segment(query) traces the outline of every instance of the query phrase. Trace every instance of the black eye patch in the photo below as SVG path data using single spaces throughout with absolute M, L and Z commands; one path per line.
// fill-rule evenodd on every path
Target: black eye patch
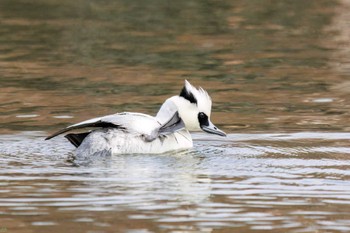
M 205 113 L 201 112 L 199 113 L 198 114 L 198 119 L 200 126 L 209 126 L 209 122 L 208 117 Z

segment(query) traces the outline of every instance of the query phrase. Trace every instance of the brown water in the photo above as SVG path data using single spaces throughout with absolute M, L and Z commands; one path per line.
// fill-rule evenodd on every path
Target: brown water
M 350 86 L 349 78 L 350 66 L 350 1 L 304 1 L 227 1 L 181 1 L 43 0 L 0 0 L 0 232 L 128 232 L 132 233 L 171 232 L 350 232 L 350 148 L 349 144 Z M 214 101 L 212 120 L 229 134 L 224 138 L 203 134 L 194 134 L 195 146 L 193 150 L 162 155 L 126 155 L 96 158 L 89 161 L 75 163 L 67 162 L 66 158 L 75 150 L 62 136 L 47 142 L 43 140 L 48 134 L 69 124 L 94 117 L 122 111 L 131 111 L 155 114 L 163 101 L 168 97 L 179 93 L 185 79 L 208 90 Z

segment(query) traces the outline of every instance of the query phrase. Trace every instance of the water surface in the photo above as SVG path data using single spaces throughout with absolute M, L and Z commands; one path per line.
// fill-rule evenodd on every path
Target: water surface
M 350 232 L 349 133 L 349 57 L 350 51 L 348 26 L 350 3 L 346 1 L 263 1 L 235 2 L 222 0 L 216 1 L 111 1 L 1 0 L 0 6 L 0 232 L 264 232 Z M 123 111 L 143 112 L 154 115 L 165 99 L 180 92 L 185 79 L 208 90 L 213 99 L 212 121 L 229 134 L 227 138 L 194 133 L 195 146 L 192 150 L 158 155 L 127 155 L 93 158 L 88 161 L 66 161 L 75 150 L 62 136 L 49 141 L 42 140 L 50 133 L 70 124 L 98 116 Z

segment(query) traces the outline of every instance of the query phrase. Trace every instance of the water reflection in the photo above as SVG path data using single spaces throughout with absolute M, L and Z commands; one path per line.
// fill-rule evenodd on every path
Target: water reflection
M 350 139 L 350 134 L 305 133 L 301 134 L 245 134 L 229 135 L 225 141 L 214 141 L 202 135 L 195 135 L 196 145 L 194 151 L 162 155 L 130 155 L 99 158 L 88 163 L 68 163 L 62 158 L 68 155 L 72 148 L 61 139 L 56 139 L 55 144 L 48 144 L 43 147 L 42 134 L 34 132 L 26 135 L 1 135 L 1 171 L 0 214 L 4 217 L 6 225 L 14 221 L 28 220 L 12 229 L 20 230 L 30 226 L 37 230 L 50 229 L 41 227 L 53 226 L 57 229 L 74 228 L 78 222 L 81 229 L 92 229 L 104 231 L 113 230 L 117 218 L 120 229 L 147 229 L 171 231 L 191 229 L 196 231 L 209 232 L 218 228 L 234 228 L 238 230 L 269 230 L 277 232 L 283 230 L 308 231 L 310 226 L 318 229 L 348 231 L 350 226 L 347 221 L 340 220 L 348 217 L 347 209 L 342 207 L 350 201 L 348 181 L 350 164 L 347 159 L 350 152 L 349 148 L 340 144 Z M 316 146 L 321 138 L 327 146 L 322 147 Z M 32 145 L 30 150 L 19 144 Z M 62 222 L 68 215 L 70 220 Z M 208 140 L 213 146 L 208 148 Z
M 52 119 L 57 113 L 78 118 L 73 120 L 65 120 L 66 124 L 94 117 L 98 114 L 107 114 L 123 110 L 154 113 L 165 98 L 178 92 L 184 78 L 196 79 L 194 83 L 210 88 L 214 102 L 214 111 L 224 126 L 241 129 L 240 124 L 246 130 L 302 130 L 307 129 L 346 130 L 347 114 L 346 97 L 337 91 L 345 88 L 341 85 L 334 91 L 329 87 L 345 81 L 342 72 L 330 72 L 327 66 L 346 63 L 336 63 L 342 50 L 342 44 L 334 35 L 334 30 L 341 32 L 341 14 L 335 18 L 333 12 L 343 8 L 335 2 L 287 2 L 273 1 L 263 4 L 257 1 L 246 3 L 233 3 L 225 1 L 209 2 L 182 1 L 175 3 L 158 1 L 148 2 L 105 1 L 103 5 L 95 1 L 62 2 L 48 1 L 33 1 L 29 3 L 5 0 L 1 2 L 1 44 L 0 65 L 2 72 L 0 80 L 2 111 L 1 131 L 48 129 L 59 128 L 61 121 Z M 39 115 L 36 119 L 24 121 L 13 120 L 13 116 L 22 114 Z M 308 100 L 330 98 L 332 102 L 314 102 Z
M 312 232 L 316 231 L 348 232 L 350 227 L 348 207 L 349 203 L 349 133 L 349 107 L 347 71 L 347 35 L 348 1 L 230 1 L 111 1 L 1 0 L 0 5 L 0 218 L 0 231 L 33 232 L 69 232 L 160 232 Z M 42 140 L 48 133 L 75 122 L 120 111 L 133 111 L 154 114 L 165 99 L 179 92 L 185 78 L 209 91 L 213 99 L 213 121 L 221 123 L 220 127 L 231 133 L 226 139 L 195 135 L 195 149 L 181 154 L 118 156 L 71 163 L 66 160 L 74 149 L 60 137 L 49 143 Z

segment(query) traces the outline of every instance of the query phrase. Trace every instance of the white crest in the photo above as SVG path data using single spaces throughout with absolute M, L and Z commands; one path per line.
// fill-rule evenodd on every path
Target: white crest
M 159 123 L 163 124 L 173 117 L 175 113 L 178 113 L 180 118 L 184 122 L 186 130 L 193 131 L 200 131 L 202 130 L 209 133 L 217 134 L 222 136 L 226 134 L 218 129 L 210 120 L 212 101 L 210 97 L 206 91 L 202 87 L 197 88 L 193 86 L 185 79 L 185 85 L 178 96 L 174 96 L 166 100 L 161 107 L 156 117 Z
M 209 95 L 203 88 L 199 87 L 198 89 L 190 84 L 186 79 L 184 88 L 189 96 L 191 95 L 195 98 L 191 101 L 194 102 L 194 101 L 195 100 L 199 112 L 204 112 L 209 118 L 211 113 L 212 102 L 211 98 Z

